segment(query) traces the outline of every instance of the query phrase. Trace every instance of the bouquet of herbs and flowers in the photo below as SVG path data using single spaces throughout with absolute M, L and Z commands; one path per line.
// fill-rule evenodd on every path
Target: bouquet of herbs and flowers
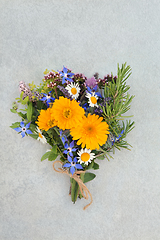
M 11 111 L 18 114 L 21 118 L 21 122 L 14 122 L 11 127 L 23 136 L 21 137 L 29 136 L 42 142 L 50 145 L 51 149 L 44 154 L 41 159 L 42 161 L 46 159 L 53 161 L 53 167 L 55 171 L 67 174 L 70 178 L 71 185 L 70 190 L 71 198 L 74 204 L 78 197 L 87 199 L 90 195 L 91 201 L 84 209 L 92 203 L 92 196 L 85 183 L 95 178 L 95 174 L 87 171 L 90 169 L 96 170 L 100 168 L 96 160 L 112 157 L 110 153 L 115 151 L 115 149 L 128 148 L 129 144 L 125 140 L 126 135 L 133 129 L 134 122 L 125 119 L 128 117 L 124 115 L 130 108 L 130 104 L 134 96 L 129 96 L 128 90 L 131 88 L 125 83 L 131 73 L 131 68 L 124 63 L 121 68 L 118 66 L 117 76 L 113 76 L 113 74 L 107 75 L 103 78 L 100 78 L 98 73 L 95 73 L 93 77 L 89 78 L 80 73 L 75 74 L 69 69 L 65 67 L 60 71 L 49 71 L 46 69 L 43 83 L 36 87 L 33 82 L 29 84 L 22 82 L 19 83 L 20 96 L 13 104 Z M 18 110 L 18 103 L 26 106 L 22 109 Z

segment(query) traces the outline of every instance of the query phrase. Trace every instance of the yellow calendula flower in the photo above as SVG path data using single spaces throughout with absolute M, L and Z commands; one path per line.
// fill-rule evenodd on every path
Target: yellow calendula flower
M 46 109 L 48 110 L 41 110 L 40 115 L 38 117 L 38 121 L 35 123 L 38 125 L 39 129 L 47 131 L 51 128 L 55 126 L 56 126 L 57 122 L 55 120 L 51 115 L 51 108 Z
M 84 117 L 78 126 L 71 129 L 71 131 L 70 131 L 73 138 L 73 140 L 78 140 L 77 143 L 78 145 L 82 144 L 82 148 L 84 148 L 86 145 L 86 148 L 91 150 L 95 149 L 99 149 L 99 146 L 102 146 L 107 140 L 109 132 L 109 126 L 106 122 L 102 122 L 103 118 L 98 116 L 94 114 L 92 115 L 89 113 L 87 117 Z
M 51 109 L 51 116 L 57 121 L 57 125 L 60 129 L 64 130 L 66 129 L 70 129 L 73 127 L 77 126 L 84 116 L 85 112 L 83 108 L 79 106 L 79 103 L 75 100 L 71 100 L 63 97 L 59 97 L 59 99 L 56 99 Z

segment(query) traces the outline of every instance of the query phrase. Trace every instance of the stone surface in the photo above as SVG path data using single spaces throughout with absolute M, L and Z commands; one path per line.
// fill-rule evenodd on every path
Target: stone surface
M 0 138 L 1 171 L 0 178 L 0 240 L 7 240 L 73 240 L 77 239 L 108 240 L 160 240 L 160 205 L 159 201 L 160 193 L 160 165 L 159 161 L 160 151 L 159 143 L 160 139 L 160 96 L 159 70 L 160 54 L 160 14 L 160 2 L 156 0 L 149 1 L 143 0 L 139 1 L 115 0 L 111 1 L 101 0 L 62 0 L 58 1 L 54 0 L 0 0 L 0 69 L 1 73 L 0 84 L 1 119 L 0 124 L 1 133 Z M 76 72 L 81 72 L 90 77 L 98 71 L 101 77 L 112 71 L 116 75 L 117 63 L 121 64 L 126 62 L 132 67 L 132 74 L 127 83 L 131 86 L 130 94 L 135 95 L 129 115 L 133 114 L 136 125 L 135 129 L 127 136 L 127 140 L 133 147 L 132 151 L 123 150 L 114 154 L 114 159 L 109 162 L 99 160 L 100 170 L 96 172 L 97 176 L 95 180 L 87 184 L 92 194 L 94 202 L 85 212 L 82 207 L 87 203 L 84 199 L 73 205 L 68 194 L 70 184 L 68 177 L 53 171 L 51 162 L 40 162 L 41 157 L 48 147 L 28 137 L 23 139 L 13 130 L 9 128 L 12 122 L 19 121 L 18 117 L 10 112 L 11 105 L 18 93 L 18 85 L 19 81 L 39 83 L 43 77 L 43 72 L 46 68 L 51 69 L 62 69 L 63 65 L 71 68 Z

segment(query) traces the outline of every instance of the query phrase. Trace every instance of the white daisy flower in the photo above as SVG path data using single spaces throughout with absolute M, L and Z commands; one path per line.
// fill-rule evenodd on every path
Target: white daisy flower
M 89 100 L 89 102 L 88 102 L 90 107 L 94 107 L 94 106 L 98 107 L 97 103 L 98 97 L 95 93 L 96 92 L 92 92 L 92 93 L 91 95 L 88 91 L 86 95 L 86 96 Z
M 36 139 L 38 140 L 44 144 L 48 143 L 47 142 L 46 138 L 42 135 L 42 133 L 38 127 L 37 126 L 37 131 L 39 135 L 40 136 Z
M 91 163 L 91 161 L 95 158 L 95 154 L 90 152 L 92 151 L 89 149 L 85 149 L 87 148 L 83 149 L 82 149 L 76 153 L 80 156 L 78 158 L 77 156 L 78 162 L 80 162 L 81 165 L 83 163 L 87 165 L 90 163 Z
M 80 89 L 79 85 L 77 84 L 79 83 L 72 83 L 71 81 L 71 83 L 67 85 L 65 89 L 67 89 L 70 95 L 75 99 L 77 99 L 79 95 Z

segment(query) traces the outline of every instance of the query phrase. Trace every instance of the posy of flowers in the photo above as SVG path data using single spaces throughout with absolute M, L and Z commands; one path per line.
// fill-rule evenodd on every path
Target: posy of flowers
M 22 82 L 19 83 L 20 96 L 13 104 L 11 111 L 18 114 L 23 119 L 19 122 L 13 123 L 11 127 L 23 136 L 21 137 L 29 136 L 51 146 L 51 149 L 44 154 L 41 159 L 42 161 L 46 159 L 53 161 L 53 167 L 56 172 L 67 174 L 70 178 L 71 185 L 70 190 L 71 199 L 75 203 L 78 197 L 88 199 L 90 196 L 90 203 L 84 209 L 90 205 L 93 201 L 92 196 L 85 183 L 94 179 L 96 175 L 87 171 L 90 169 L 99 170 L 98 159 L 108 159 L 111 157 L 110 153 L 115 151 L 115 149 L 128 148 L 129 144 L 125 140 L 126 135 L 133 129 L 135 123 L 127 119 L 126 113 L 130 108 L 130 104 L 134 96 L 129 96 L 128 90 L 131 88 L 125 83 L 131 73 L 131 68 L 124 63 L 121 68 L 118 66 L 117 76 L 113 76 L 113 74 L 107 75 L 103 78 L 100 78 L 98 73 L 95 73 L 93 77 L 89 78 L 80 73 L 75 74 L 69 69 L 65 67 L 60 71 L 44 71 L 45 76 L 42 83 L 36 87 L 33 82 L 29 84 Z M 18 110 L 18 105 L 25 105 L 25 108 Z

